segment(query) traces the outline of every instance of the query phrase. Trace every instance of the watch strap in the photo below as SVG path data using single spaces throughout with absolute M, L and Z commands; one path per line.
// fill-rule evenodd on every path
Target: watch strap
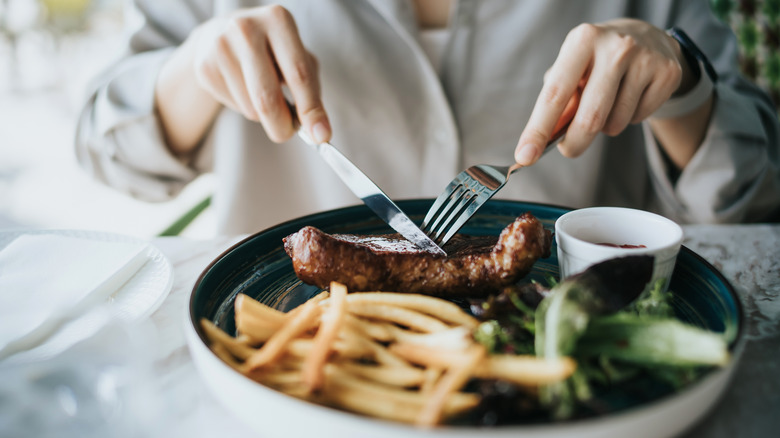
M 677 27 L 671 27 L 666 33 L 676 39 L 681 47 L 683 54 L 691 67 L 695 69 L 700 67 L 704 69 L 699 71 L 700 75 L 702 70 L 707 74 L 712 82 L 716 83 L 718 79 L 717 73 L 706 56 L 686 33 L 681 29 Z
M 669 99 L 650 116 L 655 119 L 674 118 L 688 114 L 703 105 L 713 92 L 717 81 L 717 74 L 707 58 L 683 30 L 673 27 L 666 32 L 678 41 L 686 61 L 697 79 L 696 85 L 683 95 L 673 97 Z

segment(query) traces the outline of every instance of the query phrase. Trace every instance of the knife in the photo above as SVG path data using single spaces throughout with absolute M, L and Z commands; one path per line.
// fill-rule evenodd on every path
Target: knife
M 385 193 L 352 162 L 330 143 L 316 143 L 306 133 L 299 129 L 298 134 L 306 143 L 315 148 L 324 161 L 330 165 L 337 175 L 350 189 L 360 199 L 385 222 L 397 232 L 423 250 L 437 255 L 446 256 L 445 251 L 423 232 Z

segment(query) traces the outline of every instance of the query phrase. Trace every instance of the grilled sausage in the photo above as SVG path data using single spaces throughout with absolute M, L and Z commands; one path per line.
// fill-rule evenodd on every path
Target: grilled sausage
M 536 260 L 550 255 L 552 235 L 532 214 L 526 212 L 505 228 L 499 236 L 478 236 L 456 235 L 444 248 L 448 256 L 438 256 L 421 250 L 399 235 L 364 235 L 328 234 L 314 227 L 307 226 L 283 239 L 285 250 L 291 258 L 296 275 L 304 282 L 325 289 L 333 280 L 345 284 L 350 291 L 392 291 L 425 294 L 444 297 L 464 297 L 483 296 L 498 292 L 501 287 L 514 283 L 529 273 Z

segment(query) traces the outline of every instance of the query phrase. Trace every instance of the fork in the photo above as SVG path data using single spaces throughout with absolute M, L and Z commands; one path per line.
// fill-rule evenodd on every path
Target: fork
M 510 175 L 524 166 L 516 163 L 510 166 L 498 166 L 482 164 L 472 166 L 458 174 L 447 186 L 434 202 L 428 211 L 422 223 L 421 228 L 433 241 L 441 247 L 447 243 L 483 205 L 505 185 Z M 546 154 L 564 135 L 576 112 L 579 102 L 580 94 L 579 90 L 567 105 L 553 132 L 551 139 L 547 144 L 543 153 Z

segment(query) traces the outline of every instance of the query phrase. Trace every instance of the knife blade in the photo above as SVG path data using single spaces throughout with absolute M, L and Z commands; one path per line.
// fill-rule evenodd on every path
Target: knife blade
M 297 130 L 300 137 L 316 150 L 323 159 L 334 171 L 337 175 L 364 204 L 368 207 L 397 232 L 423 250 L 437 255 L 446 256 L 446 252 L 431 239 L 367 176 L 352 162 L 330 143 L 317 143 L 301 130 Z

